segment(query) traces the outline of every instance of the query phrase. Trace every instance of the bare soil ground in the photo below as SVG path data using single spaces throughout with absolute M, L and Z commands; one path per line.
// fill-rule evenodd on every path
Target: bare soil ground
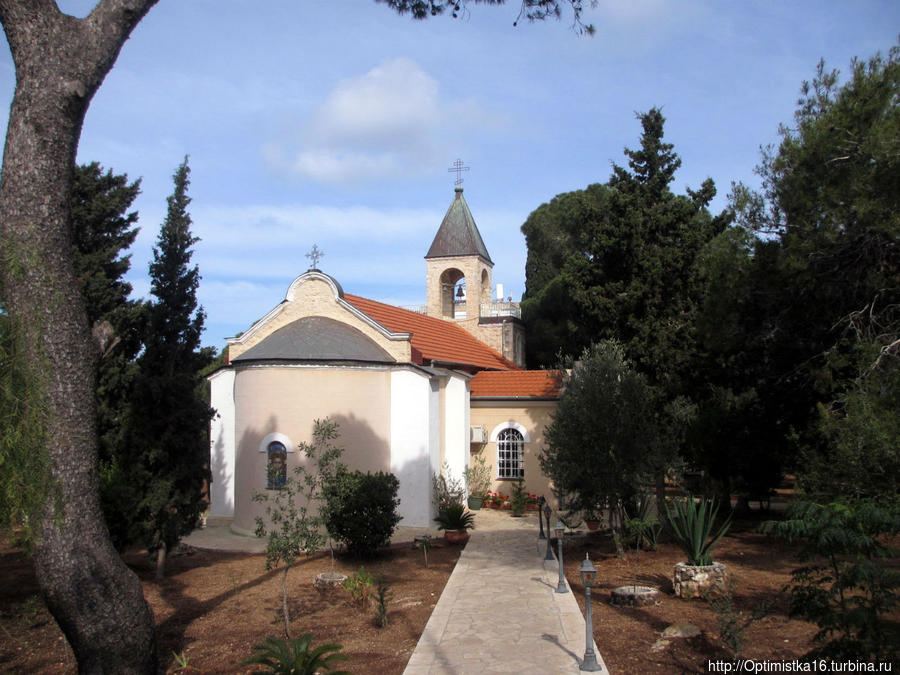
M 566 566 L 567 580 L 584 613 L 585 607 L 584 587 L 574 560 L 583 560 L 587 551 L 598 572 L 592 593 L 592 603 L 595 641 L 611 671 L 618 673 L 664 674 L 709 672 L 709 660 L 735 658 L 721 641 L 716 611 L 703 599 L 686 600 L 675 597 L 672 581 L 674 564 L 686 558 L 674 544 L 661 543 L 656 551 L 628 552 L 624 560 L 616 558 L 614 548 L 608 536 L 592 535 L 568 545 L 564 552 L 573 562 Z M 726 564 L 733 587 L 733 603 L 741 623 L 746 622 L 762 602 L 771 605 L 764 618 L 753 622 L 742 631 L 742 657 L 764 661 L 799 659 L 814 646 L 811 641 L 817 630 L 815 625 L 788 617 L 789 594 L 783 590 L 790 580 L 790 570 L 799 565 L 794 556 L 795 548 L 755 532 L 747 523 L 737 523 L 713 550 L 715 560 Z M 657 587 L 662 592 L 659 604 L 638 608 L 614 606 L 608 602 L 613 588 L 631 584 Z M 665 644 L 657 643 L 667 626 L 687 623 L 697 626 L 701 632 L 697 637 L 671 639 Z M 654 644 L 662 648 L 655 652 Z
M 593 603 L 594 638 L 610 670 L 617 675 L 640 674 L 706 673 L 710 659 L 732 658 L 721 639 L 716 614 L 704 600 L 684 600 L 674 597 L 671 578 L 673 566 L 684 557 L 671 543 L 618 560 L 608 536 L 593 534 L 567 542 L 564 552 L 569 584 L 584 612 L 584 590 L 576 569 L 587 551 L 598 570 Z M 184 654 L 192 667 L 206 673 L 247 673 L 239 664 L 252 654 L 252 646 L 269 636 L 282 636 L 280 571 L 265 572 L 263 556 L 201 551 L 171 559 L 168 578 L 156 583 L 150 561 L 138 553 L 125 558 L 140 578 L 157 620 L 161 659 L 167 673 L 179 672 L 173 653 Z M 312 631 L 315 643 L 338 642 L 350 657 L 343 667 L 356 674 L 398 675 L 402 672 L 462 549 L 440 543 L 429 552 L 429 567 L 425 569 L 422 552 L 406 544 L 394 545 L 375 560 L 362 562 L 375 575 L 382 569 L 391 587 L 388 628 L 376 628 L 374 607 L 356 605 L 345 590 L 322 593 L 313 588 L 314 575 L 331 570 L 328 555 L 309 558 L 288 574 L 294 635 Z M 768 615 L 743 630 L 743 657 L 762 661 L 797 659 L 811 648 L 816 626 L 788 617 L 788 596 L 784 589 L 796 564 L 795 548 L 755 532 L 756 522 L 739 522 L 717 546 L 715 558 L 727 564 L 734 583 L 734 606 L 745 620 L 763 600 L 772 604 Z M 28 559 L 9 543 L 0 543 L 0 673 L 75 673 L 76 667 L 68 646 L 40 599 Z M 663 591 L 660 604 L 641 608 L 612 607 L 608 601 L 612 588 L 633 583 L 656 586 Z M 666 626 L 685 623 L 695 624 L 701 631 L 697 637 L 671 640 L 661 651 L 651 650 Z M 349 574 L 358 570 L 361 562 L 338 558 L 334 569 Z
M 155 582 L 151 561 L 141 553 L 126 555 L 126 562 L 139 576 L 156 619 L 161 664 L 168 673 L 181 672 L 172 652 L 186 656 L 194 672 L 219 673 L 250 672 L 240 664 L 253 654 L 252 646 L 270 636 L 283 637 L 281 570 L 265 571 L 265 555 L 227 553 L 198 550 L 192 554 L 170 558 L 166 580 Z M 287 574 L 293 634 L 313 633 L 313 646 L 327 642 L 339 643 L 349 658 L 340 665 L 353 673 L 386 675 L 402 672 L 462 550 L 435 540 L 425 568 L 423 553 L 409 543 L 392 545 L 373 560 L 360 561 L 338 557 L 333 570 L 349 575 L 358 571 L 361 564 L 374 576 L 382 572 L 391 587 L 387 628 L 376 627 L 374 604 L 356 604 L 345 589 L 321 592 L 312 586 L 316 574 L 331 571 L 331 557 L 325 553 L 303 561 Z M 29 559 L 7 542 L 0 542 L 0 673 L 76 673 L 75 658 L 40 597 Z

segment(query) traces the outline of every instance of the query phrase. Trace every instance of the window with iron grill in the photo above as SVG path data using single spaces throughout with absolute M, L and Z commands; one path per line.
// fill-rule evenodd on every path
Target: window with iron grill
M 518 479 L 524 477 L 524 438 L 518 430 L 511 428 L 506 428 L 497 435 L 498 459 L 498 479 Z

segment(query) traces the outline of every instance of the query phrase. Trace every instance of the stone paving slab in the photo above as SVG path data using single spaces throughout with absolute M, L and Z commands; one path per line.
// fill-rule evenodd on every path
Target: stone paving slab
M 408 663 L 403 675 L 462 675 L 480 673 L 510 674 L 577 673 L 585 650 L 585 621 L 572 593 L 555 593 L 558 581 L 557 561 L 543 561 L 547 542 L 538 540 L 537 516 L 513 520 L 507 512 L 482 511 L 476 514 L 476 527 L 454 570 Z M 608 672 L 595 644 L 595 652 L 604 672 Z

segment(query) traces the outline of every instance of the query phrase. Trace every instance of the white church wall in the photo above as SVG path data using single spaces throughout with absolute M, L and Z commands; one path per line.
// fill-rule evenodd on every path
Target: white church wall
M 444 394 L 445 405 L 444 416 L 444 460 L 452 477 L 461 480 L 465 469 L 468 464 L 469 438 L 469 401 L 467 383 L 463 376 L 454 375 L 447 379 Z
M 260 451 L 261 443 L 269 434 L 278 433 L 292 439 L 293 443 L 311 442 L 315 419 L 328 419 L 339 424 L 339 437 L 335 444 L 345 449 L 341 459 L 351 470 L 372 471 L 391 471 L 390 368 L 282 365 L 240 367 L 237 371 L 234 399 L 237 411 L 235 422 L 236 455 L 235 510 L 232 529 L 240 533 L 253 533 L 256 517 L 264 513 L 264 506 L 252 500 L 253 495 L 267 489 L 267 455 Z M 288 470 L 305 461 L 303 453 L 293 452 L 288 455 Z
M 210 514 L 214 517 L 234 517 L 235 427 L 234 385 L 235 374 L 234 370 L 219 370 L 210 377 L 210 404 L 216 411 L 215 417 L 211 420 L 210 437 L 210 463 L 211 473 L 210 496 Z
M 401 526 L 427 527 L 431 526 L 431 509 L 430 480 L 432 468 L 432 428 L 436 422 L 432 407 L 434 403 L 431 393 L 430 378 L 419 372 L 408 370 L 396 370 L 391 373 L 390 421 L 391 471 L 399 480 Z

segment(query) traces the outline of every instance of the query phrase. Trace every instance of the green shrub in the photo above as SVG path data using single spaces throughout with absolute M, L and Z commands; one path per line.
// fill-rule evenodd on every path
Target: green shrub
M 491 472 L 490 468 L 486 465 L 486 460 L 483 454 L 479 453 L 468 467 L 464 471 L 464 479 L 470 496 L 477 497 L 484 497 L 490 489 L 492 483 Z
M 433 502 L 438 511 L 439 511 L 451 504 L 458 504 L 463 505 L 466 501 L 466 489 L 462 481 L 452 476 L 448 465 L 444 461 L 440 474 L 432 474 L 432 496 Z
M 511 499 L 511 511 L 517 515 L 522 515 L 525 511 L 528 496 L 525 489 L 523 481 L 520 479 L 513 485 Z
M 382 571 L 377 578 L 374 592 L 369 596 L 375 601 L 376 617 L 375 621 L 378 627 L 383 628 L 388 625 L 388 611 L 387 607 L 391 595 L 389 586 Z
M 658 538 L 662 528 L 661 523 L 649 512 L 653 502 L 653 498 L 649 494 L 641 495 L 631 504 L 624 506 L 624 524 L 629 544 L 637 550 L 643 548 L 645 544 L 652 550 L 656 550 L 658 545 Z
M 357 557 L 371 557 L 379 547 L 387 545 L 400 519 L 397 509 L 401 501 L 397 496 L 399 482 L 393 474 L 380 472 L 374 473 L 351 472 L 341 467 L 323 486 L 325 505 L 322 516 L 328 533 L 337 541 L 343 543 L 351 554 Z
M 354 602 L 359 605 L 363 605 L 367 604 L 370 598 L 371 590 L 374 587 L 375 581 L 371 574 L 365 570 L 364 566 L 361 566 L 357 572 L 348 576 L 343 582 L 342 587 L 349 592 Z
M 274 673 L 298 675 L 312 675 L 327 670 L 333 675 L 349 675 L 349 671 L 336 671 L 332 669 L 336 661 L 347 659 L 346 655 L 339 653 L 342 647 L 333 643 L 321 645 L 311 650 L 312 635 L 308 633 L 296 639 L 287 641 L 270 637 L 263 642 L 254 646 L 255 654 L 242 665 L 260 665 L 266 667 L 266 671 L 252 671 L 256 673 Z
M 890 662 L 898 657 L 899 631 L 889 618 L 897 606 L 900 574 L 881 559 L 896 557 L 896 550 L 888 545 L 900 531 L 900 509 L 894 504 L 885 505 L 867 499 L 820 504 L 799 502 L 792 504 L 784 521 L 770 521 L 763 524 L 761 531 L 801 543 L 800 560 L 814 563 L 792 570 L 790 614 L 816 623 L 820 630 L 814 639 L 817 646 L 807 657 Z
M 713 561 L 711 551 L 714 545 L 725 535 L 731 524 L 731 515 L 725 520 L 716 533 L 712 534 L 719 506 L 714 501 L 704 498 L 697 502 L 691 497 L 681 500 L 673 500 L 671 510 L 668 503 L 665 504 L 667 524 L 677 544 L 686 554 L 690 565 L 702 566 L 711 565 Z

